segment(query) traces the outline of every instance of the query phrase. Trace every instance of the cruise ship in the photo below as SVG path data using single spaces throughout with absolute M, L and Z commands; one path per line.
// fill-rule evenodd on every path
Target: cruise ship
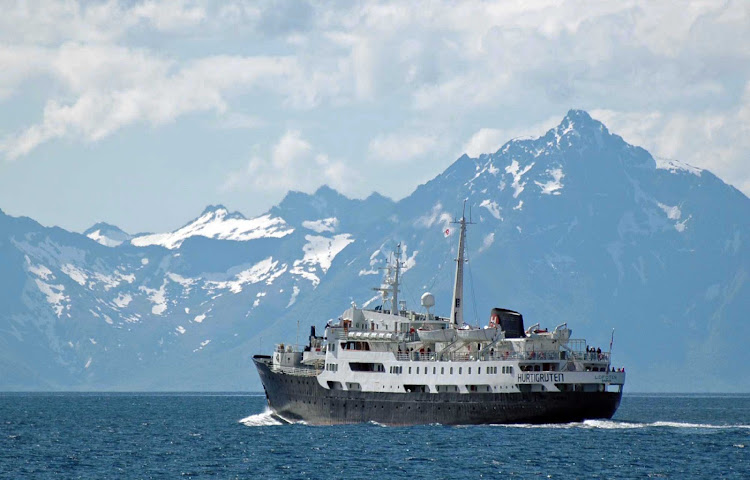
M 625 381 L 625 368 L 613 368 L 611 361 L 612 341 L 607 352 L 591 346 L 583 339 L 572 339 L 570 327 L 564 323 L 548 329 L 535 324 L 525 328 L 522 313 L 504 308 L 490 308 L 488 325 L 482 328 L 465 325 L 463 317 L 463 277 L 467 221 L 464 214 L 456 222 L 460 227 L 451 317 L 434 316 L 435 297 L 429 293 L 422 294 L 420 311 L 410 311 L 398 298 L 401 267 L 399 247 L 379 289 L 384 302 L 373 309 L 360 308 L 353 304 L 334 323 L 330 321 L 321 337 L 312 326 L 307 346 L 276 345 L 272 354 L 253 356 L 270 407 L 275 417 L 284 422 L 304 422 L 315 425 L 375 422 L 386 425 L 443 424 L 449 425 L 527 423 L 562 423 L 611 418 L 619 406 Z

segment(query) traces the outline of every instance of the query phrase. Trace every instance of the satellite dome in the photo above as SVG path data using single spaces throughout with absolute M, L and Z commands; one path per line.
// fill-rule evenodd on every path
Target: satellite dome
M 425 292 L 421 297 L 421 305 L 424 307 L 429 309 L 435 305 L 435 300 L 434 295 L 428 292 Z

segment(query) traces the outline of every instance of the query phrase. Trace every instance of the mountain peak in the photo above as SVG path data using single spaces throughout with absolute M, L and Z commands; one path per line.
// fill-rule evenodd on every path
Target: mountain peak
M 131 239 L 132 236 L 118 227 L 114 225 L 104 222 L 98 222 L 83 232 L 83 235 L 105 246 L 114 247 L 119 245 Z
M 223 210 L 228 211 L 228 210 L 224 205 L 220 204 L 215 204 L 217 205 L 210 205 L 206 206 L 201 215 L 206 214 L 204 213 L 217 212 L 215 211 Z
M 228 208 L 220 204 L 215 205 L 208 205 L 199 216 L 199 217 L 192 221 L 187 224 L 188 225 L 196 222 L 202 219 L 208 215 L 212 218 L 242 219 L 246 219 L 246 217 L 241 213 L 237 211 L 230 213 Z
M 128 234 L 118 227 L 114 225 L 104 222 L 97 222 L 82 233 L 87 236 L 93 232 L 98 230 L 102 231 L 123 233 L 124 234 Z
M 609 134 L 609 131 L 603 123 L 591 117 L 589 113 L 583 110 L 570 109 L 559 125 L 555 129 L 560 135 L 573 131 L 581 135 L 592 134 L 596 135 L 605 134 Z
M 344 199 L 349 200 L 349 198 L 329 186 L 324 184 L 315 191 L 313 195 L 315 197 L 327 199 Z

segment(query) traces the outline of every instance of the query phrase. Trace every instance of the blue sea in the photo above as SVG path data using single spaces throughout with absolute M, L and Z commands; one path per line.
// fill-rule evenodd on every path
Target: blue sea
M 325 427 L 277 423 L 266 409 L 265 398 L 259 394 L 38 394 L 0 393 L 0 477 L 17 479 L 36 478 L 200 478 L 379 479 L 550 478 L 554 479 L 583 478 L 712 478 L 750 479 L 750 395 L 625 395 L 614 420 L 559 425 L 474 426 L 452 427 L 437 425 L 393 428 L 372 424 Z

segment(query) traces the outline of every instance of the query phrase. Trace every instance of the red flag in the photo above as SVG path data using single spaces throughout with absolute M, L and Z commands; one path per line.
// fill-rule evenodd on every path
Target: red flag
M 450 229 L 446 229 L 445 232 L 445 236 L 448 236 L 450 233 Z

